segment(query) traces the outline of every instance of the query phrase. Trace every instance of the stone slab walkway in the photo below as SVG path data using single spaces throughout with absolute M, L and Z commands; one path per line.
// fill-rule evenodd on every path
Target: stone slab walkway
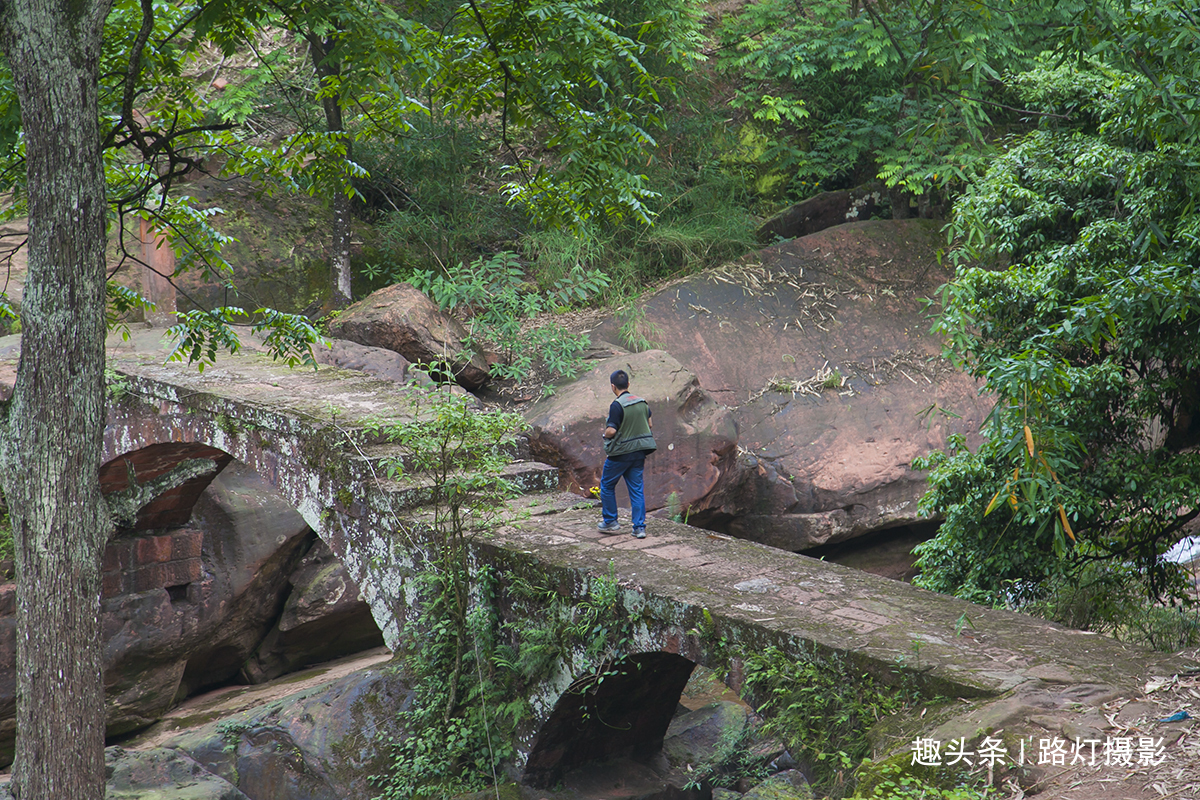
M 854 657 L 881 673 L 899 668 L 914 671 L 951 694 L 965 697 L 1001 694 L 1024 684 L 1101 684 L 1119 689 L 1140 686 L 1147 675 L 1173 674 L 1190 666 L 1180 659 L 1129 647 L 1109 638 L 1064 628 L 1024 615 L 989 609 L 875 575 L 672 522 L 650 519 L 645 540 L 631 538 L 627 519 L 618 535 L 596 531 L 597 510 L 573 510 L 523 520 L 496 533 L 491 545 L 526 554 L 546 564 L 602 575 L 613 572 L 622 585 L 655 600 L 708 610 L 733 635 L 753 640 L 755 631 L 771 631 Z

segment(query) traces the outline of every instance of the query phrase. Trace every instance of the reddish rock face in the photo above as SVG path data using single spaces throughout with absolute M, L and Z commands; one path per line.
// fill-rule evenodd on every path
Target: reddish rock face
M 217 464 L 218 471 L 232 460 L 230 455 L 209 446 L 190 442 L 168 442 L 150 445 L 112 460 L 102 466 L 99 472 L 101 490 L 105 495 L 127 489 L 129 473 L 132 468 L 139 483 L 144 483 L 167 473 L 185 459 L 210 459 Z M 158 496 L 138 512 L 136 526 L 138 530 L 175 527 L 185 525 L 196 500 L 218 473 L 214 471 L 194 478 Z
M 369 607 L 359 594 L 359 588 L 343 565 L 322 541 L 317 540 L 288 578 L 292 590 L 274 627 L 261 642 L 253 655 L 241 666 L 241 674 L 252 683 L 261 683 L 310 664 L 327 661 L 347 653 L 353 653 L 384 645 L 382 634 L 372 618 Z
M 563 468 L 569 487 L 584 494 L 598 484 L 605 457 L 601 435 L 612 399 L 609 376 L 615 369 L 625 369 L 631 377 L 631 392 L 647 399 L 652 411 L 653 431 L 659 449 L 646 460 L 646 501 L 649 509 L 666 507 L 670 495 L 675 492 L 682 507 L 702 515 L 731 480 L 736 456 L 737 430 L 729 411 L 717 403 L 700 385 L 696 376 L 668 354 L 658 350 L 606 359 L 579 380 L 559 389 L 556 395 L 531 407 L 525 416 L 530 425 L 530 448 L 534 457 Z M 618 502 L 629 508 L 623 482 L 618 487 Z
M 734 408 L 740 451 L 736 480 L 726 481 L 719 496 L 708 496 L 701 502 L 736 535 L 795 551 L 921 520 L 915 505 L 926 488 L 924 475 L 911 470 L 912 458 L 945 446 L 950 433 L 963 433 L 971 444 L 992 403 L 979 395 L 977 383 L 944 361 L 922 302 L 952 275 L 936 258 L 941 239 L 936 225 L 920 220 L 876 221 L 839 226 L 770 247 L 734 264 L 696 274 L 658 291 L 645 302 L 645 313 L 657 344 L 677 359 L 719 402 Z M 595 332 L 601 338 L 618 339 L 616 324 L 609 322 Z
M 411 363 L 397 352 L 379 347 L 371 347 L 340 339 L 330 340 L 330 347 L 313 347 L 313 355 L 317 363 L 345 369 L 356 370 L 398 383 L 406 383 L 418 373 L 409 371 Z
M 398 353 L 410 362 L 421 364 L 439 361 L 450 361 L 456 381 L 467 389 L 476 389 L 488 379 L 488 365 L 481 355 L 465 356 L 463 343 L 468 334 L 461 324 L 441 312 L 436 305 L 410 284 L 400 283 L 379 290 L 348 308 L 330 327 L 330 335 L 368 346 L 384 348 Z

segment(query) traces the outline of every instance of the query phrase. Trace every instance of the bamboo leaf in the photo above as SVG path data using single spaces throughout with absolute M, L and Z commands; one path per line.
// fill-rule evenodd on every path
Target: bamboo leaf
M 1076 538 L 1069 523 L 1064 507 L 1060 503 L 1058 506 L 1059 515 L 1062 526 L 1065 532 L 1070 538 L 1072 542 L 1077 542 Z

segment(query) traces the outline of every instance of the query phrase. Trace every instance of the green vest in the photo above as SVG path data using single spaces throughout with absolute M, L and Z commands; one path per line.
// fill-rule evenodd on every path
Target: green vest
M 626 393 L 617 398 L 623 410 L 623 420 L 615 436 L 605 442 L 605 453 L 610 456 L 621 455 L 638 451 L 655 451 L 657 446 L 649 426 L 649 407 L 644 399 Z

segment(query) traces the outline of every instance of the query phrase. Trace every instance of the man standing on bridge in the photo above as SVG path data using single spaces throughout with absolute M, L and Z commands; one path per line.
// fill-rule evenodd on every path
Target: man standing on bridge
M 651 411 L 645 399 L 632 395 L 629 391 L 629 375 L 623 370 L 615 370 L 610 377 L 611 389 L 616 398 L 611 404 L 603 435 L 607 457 L 603 469 L 600 486 L 603 521 L 597 526 L 600 531 L 611 532 L 619 530 L 615 489 L 620 477 L 624 477 L 631 503 L 633 537 L 640 539 L 645 538 L 646 513 L 643 482 L 645 457 L 657 448 L 652 432 Z

